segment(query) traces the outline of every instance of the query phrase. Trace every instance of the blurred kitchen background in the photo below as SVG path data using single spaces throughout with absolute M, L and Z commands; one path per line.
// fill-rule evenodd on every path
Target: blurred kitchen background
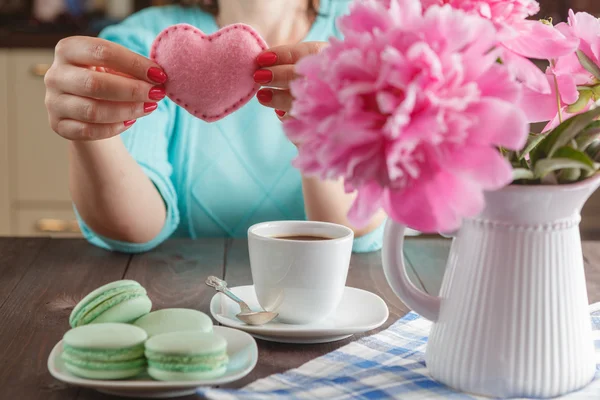
M 118 22 L 129 15 L 146 7 L 167 5 L 169 0 L 0 0 L 0 235 L 21 236 L 78 236 L 79 232 L 72 209 L 68 187 L 68 165 L 65 141 L 52 132 L 48 125 L 44 102 L 45 91 L 43 77 L 52 62 L 54 45 L 62 38 L 73 35 L 95 35 L 105 27 Z M 600 0 L 539 0 L 542 7 L 539 17 L 552 17 L 554 21 L 564 21 L 569 8 L 588 11 L 600 16 Z M 584 238 L 600 238 L 600 192 L 586 204 L 581 227 Z

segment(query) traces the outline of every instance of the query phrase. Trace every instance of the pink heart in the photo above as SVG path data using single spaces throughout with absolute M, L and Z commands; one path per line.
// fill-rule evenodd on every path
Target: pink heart
M 268 47 L 260 35 L 249 26 L 244 24 L 234 24 L 223 28 L 211 35 L 206 35 L 200 30 L 188 24 L 176 24 L 162 31 L 155 40 L 149 57 L 163 68 L 168 77 L 165 89 L 169 98 L 195 116 L 207 122 L 217 121 L 242 107 L 256 94 L 261 85 L 254 83 L 253 76 L 258 67 L 256 56 Z

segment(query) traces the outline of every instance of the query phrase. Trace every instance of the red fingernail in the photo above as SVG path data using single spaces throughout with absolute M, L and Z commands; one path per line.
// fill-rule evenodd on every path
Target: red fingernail
M 270 103 L 273 97 L 273 93 L 272 90 L 266 89 L 262 89 L 258 91 L 257 95 L 257 99 L 262 103 Z
M 149 92 L 149 93 L 148 97 L 152 100 L 161 100 L 166 96 L 166 92 L 164 88 L 162 87 L 153 87 Z
M 260 66 L 265 67 L 274 65 L 277 61 L 278 57 L 276 53 L 272 52 L 261 53 L 257 58 L 257 62 Z
M 159 104 L 155 103 L 147 102 L 149 103 L 144 103 L 144 111 L 145 113 L 149 113 L 157 109 L 158 105 Z
M 129 120 L 124 122 L 125 127 L 128 127 L 132 125 L 137 121 L 135 120 Z
M 276 114 L 280 117 L 284 117 L 286 113 L 285 111 L 279 110 L 275 110 Z
M 271 70 L 264 69 L 260 69 L 255 72 L 253 77 L 255 82 L 258 83 L 263 84 L 271 82 L 273 78 L 273 74 Z
M 156 67 L 152 67 L 148 70 L 147 74 L 148 78 L 153 81 L 157 83 L 162 84 L 166 82 L 168 78 L 165 72 L 160 69 Z

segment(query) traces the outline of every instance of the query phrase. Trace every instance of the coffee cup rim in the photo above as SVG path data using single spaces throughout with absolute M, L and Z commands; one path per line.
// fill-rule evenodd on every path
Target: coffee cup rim
M 306 245 L 319 245 L 325 243 L 332 243 L 353 240 L 354 236 L 354 232 L 349 228 L 343 225 L 334 223 L 317 221 L 287 220 L 282 220 L 280 221 L 269 221 L 257 223 L 248 228 L 248 237 L 252 237 L 258 239 L 279 242 L 296 243 Z M 275 227 L 282 224 L 301 226 L 315 226 L 338 231 L 341 234 L 332 234 L 333 237 L 326 240 L 318 240 L 312 241 L 288 239 L 283 239 L 258 233 L 256 231 L 260 229 L 271 227 Z M 300 232 L 296 233 L 292 233 L 292 235 L 310 235 L 310 233 L 304 232 Z

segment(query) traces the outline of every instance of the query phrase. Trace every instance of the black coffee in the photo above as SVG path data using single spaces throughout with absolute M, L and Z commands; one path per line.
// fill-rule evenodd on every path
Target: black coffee
M 280 239 L 290 240 L 305 241 L 317 241 L 330 240 L 333 238 L 321 236 L 305 235 L 290 235 L 288 236 L 275 236 L 275 238 Z

